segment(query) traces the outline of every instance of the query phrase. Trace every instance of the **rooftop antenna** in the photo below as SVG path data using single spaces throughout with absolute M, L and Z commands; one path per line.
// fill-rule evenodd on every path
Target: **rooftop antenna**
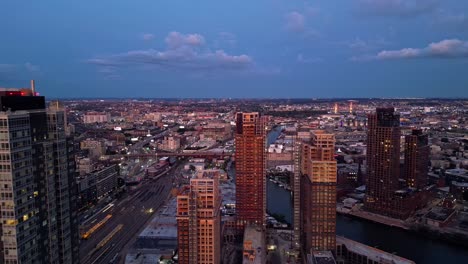
M 35 82 L 36 81 L 32 80 L 31 79 L 30 84 L 32 95 L 32 96 L 36 96 L 35 87 Z

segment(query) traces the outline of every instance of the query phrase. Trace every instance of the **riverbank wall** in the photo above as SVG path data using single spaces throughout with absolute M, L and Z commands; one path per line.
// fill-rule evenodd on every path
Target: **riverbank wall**
M 356 212 L 351 211 L 347 212 L 341 210 L 337 210 L 337 214 L 377 224 L 406 231 L 425 238 L 446 242 L 456 246 L 462 247 L 468 249 L 468 236 L 458 233 L 449 232 L 445 232 L 442 230 L 435 229 L 423 224 L 414 224 L 410 225 L 399 219 L 394 219 L 365 212 L 360 211 Z

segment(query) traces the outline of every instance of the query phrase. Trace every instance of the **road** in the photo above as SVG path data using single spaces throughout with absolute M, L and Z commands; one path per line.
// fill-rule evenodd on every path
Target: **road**
M 167 174 L 163 175 L 155 181 L 145 180 L 138 189 L 128 196 L 116 201 L 114 206 L 108 211 L 97 214 L 89 223 L 97 223 L 107 215 L 112 213 L 112 217 L 100 228 L 92 234 L 88 240 L 81 240 L 80 249 L 80 253 L 81 263 L 91 264 L 108 263 L 117 255 L 115 259 L 117 264 L 117 259 L 123 260 L 126 256 L 118 254 L 124 249 L 128 247 L 133 238 L 143 229 L 154 214 L 149 212 L 150 207 L 155 212 L 162 206 L 171 192 L 173 171 L 178 166 L 174 166 Z M 121 223 L 123 225 L 122 229 L 113 236 L 103 247 L 99 248 L 96 246 Z
M 151 140 L 155 140 L 155 141 L 162 138 L 167 135 L 171 133 L 174 127 L 175 126 L 171 126 L 156 135 L 148 137 L 147 137 L 143 140 L 137 142 L 133 145 L 129 147 L 128 152 L 132 153 L 137 152 L 135 153 L 139 153 L 143 147 L 151 142 Z

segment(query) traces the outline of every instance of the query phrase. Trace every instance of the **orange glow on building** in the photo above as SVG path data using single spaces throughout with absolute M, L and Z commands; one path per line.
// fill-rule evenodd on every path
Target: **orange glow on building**
M 177 197 L 177 216 L 178 236 L 179 258 L 179 264 L 186 264 L 195 263 L 202 264 L 216 264 L 220 263 L 221 236 L 220 231 L 220 212 L 221 200 L 219 192 L 219 180 L 216 175 L 200 171 L 196 177 L 190 180 L 190 188 Z
M 236 118 L 236 125 L 235 142 L 236 146 L 235 157 L 236 162 L 235 166 L 236 170 L 236 211 L 238 223 L 242 226 L 249 224 L 265 226 L 266 202 L 266 146 L 266 128 L 264 119 L 256 112 L 250 113 L 237 113 Z
M 321 131 L 313 131 L 311 142 L 302 144 L 301 171 L 303 175 L 302 180 L 301 199 L 303 240 L 302 242 L 305 252 L 316 251 L 335 251 L 336 245 L 336 194 L 337 172 L 337 163 L 334 157 L 335 140 L 335 136 Z

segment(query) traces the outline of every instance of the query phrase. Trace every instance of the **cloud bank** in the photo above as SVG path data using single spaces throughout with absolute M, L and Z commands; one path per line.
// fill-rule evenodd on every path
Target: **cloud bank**
M 431 43 L 425 48 L 406 48 L 399 50 L 382 51 L 377 54 L 377 59 L 399 59 L 422 58 L 468 58 L 468 41 L 464 41 L 457 39 L 447 39 L 439 42 Z
M 166 49 L 162 50 L 151 49 L 145 50 L 132 50 L 127 52 L 105 56 L 97 56 L 86 61 L 89 63 L 99 66 L 101 72 L 113 72 L 119 68 L 141 66 L 154 66 L 161 69 L 172 70 L 197 70 L 202 71 L 245 70 L 252 66 L 254 62 L 250 56 L 244 54 L 238 55 L 231 55 L 222 50 L 211 51 L 206 45 L 205 38 L 199 34 L 184 34 L 177 32 L 170 32 L 165 39 Z
M 423 58 L 428 59 L 459 59 L 468 58 L 468 41 L 465 41 L 457 39 L 447 39 L 437 42 L 431 43 L 427 46 L 423 48 L 405 48 L 397 50 L 385 50 L 381 51 L 377 54 L 372 56 L 366 55 L 367 56 L 356 57 L 350 58 L 355 61 L 378 60 L 386 60 L 409 59 Z

